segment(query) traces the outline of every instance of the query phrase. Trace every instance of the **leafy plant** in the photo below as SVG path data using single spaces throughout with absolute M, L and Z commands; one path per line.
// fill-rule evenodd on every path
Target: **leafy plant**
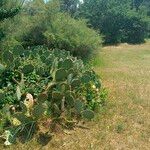
M 46 4 L 42 4 L 34 1 L 33 2 L 29 2 L 25 3 L 23 8 L 23 12 L 17 15 L 13 20 L 14 21 L 8 20 L 2 25 L 5 31 L 6 36 L 1 45 L 1 49 L 11 49 L 17 45 L 21 45 L 25 48 L 33 46 L 45 45 L 49 48 L 66 50 L 71 52 L 71 54 L 80 58 L 87 58 L 97 50 L 97 47 L 100 47 L 102 42 L 101 36 L 94 30 L 87 27 L 87 21 L 80 19 L 76 20 L 66 13 L 60 12 L 60 7 L 57 1 L 50 1 Z
M 84 118 L 90 120 L 94 118 L 94 110 L 103 105 L 105 96 L 102 96 L 101 91 L 101 83 L 98 77 L 93 70 L 83 64 L 82 60 L 76 58 L 71 56 L 69 51 L 65 51 L 56 49 L 52 50 L 42 47 L 36 47 L 29 49 L 24 49 L 16 47 L 12 50 L 4 51 L 1 56 L 2 67 L 0 77 L 0 86 L 1 90 L 0 92 L 1 102 L 0 107 L 5 109 L 4 114 L 8 113 L 7 122 L 4 129 L 8 129 L 10 138 L 9 142 L 11 143 L 15 142 L 17 137 L 24 135 L 23 140 L 24 141 L 31 139 L 34 133 L 40 132 L 40 123 L 44 120 L 48 125 L 48 129 L 50 129 L 50 125 L 54 124 L 58 122 L 65 127 L 72 126 L 76 123 L 76 119 Z M 30 131 L 27 134 L 26 136 L 25 131 Z M 46 129 L 46 134 L 50 131 Z

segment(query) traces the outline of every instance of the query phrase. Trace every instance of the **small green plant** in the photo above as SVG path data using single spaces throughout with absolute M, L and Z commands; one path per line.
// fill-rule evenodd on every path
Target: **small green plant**
M 103 105 L 105 100 L 105 95 L 101 88 L 101 83 L 98 77 L 93 70 L 83 64 L 82 60 L 72 57 L 68 51 L 57 50 L 57 49 L 51 51 L 46 48 L 42 47 L 35 47 L 37 48 L 26 49 L 28 50 L 16 48 L 11 51 L 6 51 L 2 53 L 1 60 L 2 64 L 0 77 L 0 93 L 1 101 L 0 106 L 2 109 L 2 115 L 1 119 L 5 122 L 3 126 L 5 130 L 9 131 L 9 134 L 4 138 L 11 143 L 15 142 L 17 138 L 22 138 L 26 141 L 32 138 L 35 133 L 41 133 L 41 122 L 46 122 L 47 130 L 43 133 L 48 134 L 50 127 L 56 123 L 60 124 L 64 127 L 72 127 L 78 122 L 74 120 L 77 120 L 83 118 L 90 120 L 94 118 L 94 110 L 95 110 Z M 6 123 L 4 120 L 8 120 Z
M 117 125 L 116 128 L 116 132 L 118 133 L 122 133 L 124 131 L 124 127 L 125 128 L 123 123 L 121 123 Z

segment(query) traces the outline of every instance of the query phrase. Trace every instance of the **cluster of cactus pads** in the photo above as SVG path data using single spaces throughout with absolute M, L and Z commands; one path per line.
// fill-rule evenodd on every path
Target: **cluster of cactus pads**
M 66 120 L 65 123 L 68 124 L 80 118 L 85 118 L 91 120 L 94 116 L 94 110 L 102 104 L 100 88 L 101 88 L 101 84 L 98 77 L 93 70 L 83 64 L 82 60 L 76 58 L 70 55 L 69 51 L 61 50 L 49 50 L 43 47 L 37 47 L 28 49 L 24 49 L 19 46 L 10 51 L 4 51 L 1 56 L 0 73 L 0 98 L 3 103 L 0 103 L 0 106 L 5 114 L 5 117 L 9 118 L 9 122 L 8 129 L 13 127 L 13 132 L 19 131 L 28 126 L 31 130 L 35 124 L 44 118 L 48 118 L 56 120 L 61 118 L 61 120 Z M 12 130 L 6 137 L 8 143 L 14 141 L 16 134 L 11 134 Z

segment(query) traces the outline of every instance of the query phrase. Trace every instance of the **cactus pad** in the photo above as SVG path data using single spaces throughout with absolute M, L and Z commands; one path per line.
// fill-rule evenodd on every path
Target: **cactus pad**
M 71 83 L 71 86 L 74 87 L 80 86 L 81 81 L 78 79 L 73 79 Z
M 34 71 L 34 66 L 31 64 L 27 65 L 25 65 L 22 70 L 23 73 L 26 74 L 30 73 Z
M 37 119 L 41 118 L 44 114 L 44 113 L 46 110 L 44 106 L 45 105 L 40 104 L 38 105 L 36 105 L 33 109 L 32 114 L 35 119 Z
M 52 98 L 58 100 L 56 99 L 61 100 L 62 100 L 63 96 L 63 94 L 62 93 L 58 91 L 54 91 L 52 94 Z
M 4 62 L 10 64 L 8 63 L 12 63 L 14 59 L 13 54 L 13 53 L 9 51 L 5 51 L 2 56 L 2 58 Z
M 80 100 L 76 100 L 75 102 L 75 106 L 74 106 L 77 113 L 80 113 L 82 111 L 83 107 L 83 102 Z
M 48 98 L 48 97 L 47 93 L 41 93 L 38 97 L 38 102 L 40 103 L 44 103 Z
M 73 68 L 73 61 L 71 59 L 67 59 L 62 63 L 62 67 L 67 70 Z
M 0 66 L 0 74 L 4 72 L 5 68 L 1 63 Z
M 91 110 L 87 110 L 89 109 L 82 111 L 82 115 L 84 119 L 85 118 L 89 120 L 93 119 L 94 117 L 94 112 Z
M 58 69 L 55 74 L 55 80 L 58 81 L 64 81 L 67 77 L 67 72 L 63 69 Z

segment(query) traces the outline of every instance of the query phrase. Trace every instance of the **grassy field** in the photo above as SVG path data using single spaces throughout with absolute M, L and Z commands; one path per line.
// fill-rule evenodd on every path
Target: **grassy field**
M 44 147 L 39 146 L 36 141 L 32 141 L 27 144 L 21 145 L 14 145 L 11 147 L 5 149 L 25 150 L 91 150 L 150 150 L 150 42 L 146 43 L 141 45 L 132 45 L 122 44 L 118 46 L 112 46 L 104 47 L 100 53 L 94 61 L 95 70 L 101 77 L 103 81 L 103 85 L 108 88 L 109 94 L 109 99 L 106 107 L 102 111 L 101 109 L 101 114 L 96 117 L 94 121 L 86 123 L 85 126 L 89 127 L 89 129 L 85 129 L 77 128 L 70 131 L 66 130 L 63 134 L 61 131 L 56 134 L 48 145 Z M 4 149 L 1 145 L 0 149 Z

